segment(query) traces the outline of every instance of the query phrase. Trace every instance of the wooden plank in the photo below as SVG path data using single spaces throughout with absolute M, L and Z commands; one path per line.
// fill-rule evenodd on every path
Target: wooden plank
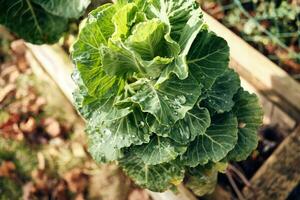
M 222 37 L 227 41 L 230 48 L 231 61 L 230 65 L 242 76 L 259 90 L 263 92 L 265 96 L 278 104 L 283 107 L 283 109 L 292 115 L 300 122 L 300 84 L 291 78 L 288 74 L 251 46 L 208 14 L 204 13 L 204 18 L 207 23 L 212 31 L 213 31 L 218 35 Z
M 281 200 L 285 200 L 293 189 L 299 183 L 300 179 L 300 125 L 295 131 L 284 140 L 276 150 L 268 159 L 263 165 L 257 172 L 251 180 L 251 188 L 245 187 L 243 192 L 246 199 L 253 200 L 268 200 L 272 199 Z
M 69 57 L 63 49 L 57 45 L 51 45 L 53 46 L 45 45 L 35 45 L 28 43 L 26 43 L 26 45 L 30 50 L 36 58 L 42 65 L 45 70 L 56 83 L 70 102 L 73 102 L 72 93 L 74 90 L 76 86 L 71 77 L 71 74 L 73 69 L 73 65 Z
M 206 195 L 203 197 L 201 197 L 201 200 L 232 200 L 233 198 L 232 194 L 228 191 L 227 191 L 224 189 L 219 185 L 217 185 L 214 192 L 212 194 Z
M 66 96 L 71 103 L 72 101 L 72 93 L 76 87 L 76 86 L 71 78 L 71 74 L 73 65 L 66 53 L 57 45 L 53 45 L 51 46 L 47 45 L 43 45 L 39 46 L 38 45 L 26 44 L 36 59 L 53 80 L 55 81 L 62 91 Z M 179 193 L 180 194 L 176 195 L 170 191 L 167 191 L 162 193 L 148 192 L 154 200 L 196 200 L 197 198 L 187 189 L 182 185 L 178 187 Z
M 161 193 L 153 192 L 148 190 L 149 193 L 154 200 L 197 200 L 197 199 L 183 184 L 179 184 L 177 188 L 179 192 L 179 194 L 175 195 L 173 192 L 169 191 L 168 191 Z M 225 200 L 224 198 L 223 200 Z
M 177 188 L 179 192 L 179 194 L 177 196 L 180 198 L 178 199 L 185 200 L 197 200 L 197 199 L 194 194 L 191 194 L 193 193 L 182 184 L 184 183 L 181 183 L 181 184 L 177 186 Z
M 172 192 L 171 191 L 167 191 L 162 193 L 152 192 L 153 191 L 148 191 L 148 192 L 152 198 L 154 200 L 197 200 L 197 199 L 194 195 L 190 195 L 186 196 L 180 193 L 181 194 L 176 195 Z
M 153 200 L 182 200 L 180 199 L 176 196 L 176 195 L 169 191 L 162 193 L 153 192 L 148 190 L 146 191 L 149 193 Z
M 34 74 L 37 79 L 41 81 L 37 82 L 41 85 L 36 86 L 41 93 L 41 94 L 46 100 L 49 108 L 52 109 L 53 106 L 55 106 L 56 113 L 51 113 L 51 115 L 56 115 L 56 114 L 60 117 L 64 119 L 67 119 L 68 122 L 76 124 L 75 126 L 80 130 L 84 130 L 84 122 L 82 118 L 78 117 L 77 113 L 74 109 L 73 105 L 66 97 L 61 91 L 60 89 L 54 81 L 54 80 L 49 77 L 47 72 L 41 67 L 41 65 L 36 59 L 30 51 L 26 51 L 25 56 L 27 61 L 30 66 L 30 68 Z M 62 106 L 56 106 L 58 105 L 64 105 Z

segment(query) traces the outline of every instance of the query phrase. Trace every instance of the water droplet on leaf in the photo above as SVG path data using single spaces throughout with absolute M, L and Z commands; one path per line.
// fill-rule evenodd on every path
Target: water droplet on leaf
M 178 96 L 177 98 L 180 104 L 182 104 L 186 103 L 186 97 L 182 95 Z
M 143 128 L 145 125 L 146 124 L 142 121 L 140 121 L 139 126 L 141 128 Z
M 245 128 L 246 127 L 246 123 L 242 122 L 240 122 L 238 126 L 240 128 Z
M 134 96 L 130 98 L 134 101 L 137 101 L 138 100 L 136 96 Z

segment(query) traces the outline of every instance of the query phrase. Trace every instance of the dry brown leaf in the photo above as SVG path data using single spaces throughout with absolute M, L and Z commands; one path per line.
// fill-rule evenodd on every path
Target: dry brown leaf
M 8 82 L 14 84 L 17 80 L 20 75 L 20 72 L 18 71 L 12 71 L 14 72 L 10 73 L 8 80 Z
M 83 193 L 81 193 L 77 195 L 76 196 L 74 200 L 85 200 Z
M 1 77 L 0 78 L 0 87 L 2 88 L 6 85 L 6 81 Z
M 4 177 L 12 177 L 14 174 L 14 170 L 15 172 L 16 167 L 14 163 L 10 161 L 3 161 L 0 166 L 0 178 L 1 176 Z
M 12 42 L 10 46 L 13 52 L 18 55 L 24 55 L 26 50 L 26 46 L 25 45 L 24 40 L 20 39 L 18 40 L 16 40 Z
M 37 126 L 36 121 L 33 117 L 29 117 L 29 118 L 26 122 L 22 122 L 20 123 L 20 127 L 21 131 L 25 132 L 26 133 L 32 133 L 36 130 Z
M 33 182 L 29 182 L 25 184 L 22 189 L 23 190 L 23 194 L 22 199 L 25 200 L 31 200 L 32 198 L 32 194 L 36 192 L 36 188 L 34 186 Z
M 88 176 L 85 174 L 79 169 L 75 168 L 68 172 L 64 175 L 64 179 L 65 179 L 68 185 L 69 190 L 75 193 L 81 193 L 87 188 L 88 184 Z
M 22 97 L 21 106 L 21 112 L 24 113 L 33 112 L 31 111 L 31 107 L 34 103 L 37 97 L 35 93 L 31 91 L 28 91 L 27 94 L 28 95 L 24 94 L 22 95 L 26 95 L 23 99 Z M 34 112 L 32 113 L 36 114 L 38 113 L 34 113 Z
M 58 200 L 67 200 L 69 199 L 67 193 L 67 183 L 65 181 L 61 180 L 60 180 L 53 190 L 52 193 L 52 195 L 53 199 Z
M 15 101 L 17 102 L 12 102 L 8 105 L 7 110 L 7 112 L 17 115 L 19 115 L 18 112 L 19 114 L 22 106 L 20 101 Z
M 131 182 L 128 177 L 126 177 L 122 171 L 118 166 L 112 164 L 108 164 L 106 165 L 101 165 L 101 168 L 93 172 L 94 175 L 90 177 L 89 192 L 89 197 L 92 199 L 118 200 L 127 200 L 128 194 L 131 187 Z
M 18 71 L 17 66 L 13 64 L 14 65 L 3 66 L 2 64 L 1 68 L 1 72 L 0 76 L 4 79 L 6 79 L 9 75 L 10 74 L 14 72 L 14 71 Z
M 27 62 L 25 58 L 26 57 L 19 57 L 17 61 L 18 68 L 21 72 L 25 72 L 28 68 L 29 67 Z
M 55 119 L 50 117 L 43 120 L 42 125 L 45 126 L 45 130 L 48 135 L 52 137 L 56 137 L 60 135 L 61 134 L 61 130 L 59 122 Z
M 9 84 L 7 85 L 2 89 L 0 91 L 0 103 L 3 102 L 6 97 L 10 94 L 16 90 L 16 86 L 13 84 Z
M 51 188 L 51 184 L 52 185 L 48 176 L 44 170 L 35 170 L 34 171 L 33 170 L 31 174 L 32 178 L 33 182 L 34 180 L 35 187 L 37 190 L 48 191 L 49 188 Z
M 44 170 L 45 168 L 45 161 L 46 163 L 44 155 L 40 152 L 37 153 L 38 165 L 38 169 L 40 170 Z
M 19 128 L 18 124 L 17 124 L 20 118 L 21 117 L 17 114 L 11 114 L 9 120 L 7 121 L 3 124 L 1 124 L 0 129 L 0 133 L 4 138 L 8 138 L 18 140 L 23 140 L 24 136 L 22 132 Z
M 46 99 L 43 97 L 37 97 L 37 98 L 34 103 L 29 106 L 29 111 L 36 114 L 40 112 L 41 111 L 43 106 L 46 104 Z

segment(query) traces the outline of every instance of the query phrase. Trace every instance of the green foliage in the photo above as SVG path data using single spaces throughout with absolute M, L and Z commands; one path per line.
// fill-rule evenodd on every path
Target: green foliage
M 230 26 L 238 26 L 245 35 L 251 36 L 254 41 L 266 44 L 272 43 L 276 44 L 278 43 L 278 39 L 287 45 L 292 42 L 293 38 L 299 37 L 299 33 L 297 33 L 299 23 L 297 18 L 300 12 L 300 8 L 286 1 L 277 1 L 279 2 L 261 0 L 259 1 L 252 1 L 248 2 L 255 10 L 255 14 L 252 18 L 247 18 L 247 16 L 243 16 L 244 15 L 243 10 L 237 6 L 228 11 L 226 16 L 223 21 Z M 260 27 L 263 22 L 267 23 L 266 28 L 273 36 L 273 37 L 264 34 Z M 243 17 L 241 20 L 242 15 Z
M 262 121 L 262 113 L 256 97 L 241 89 L 239 76 L 232 70 L 228 68 L 229 54 L 229 48 L 225 40 L 215 35 L 203 21 L 201 12 L 193 0 L 160 0 L 144 1 L 137 0 L 133 1 L 119 1 L 115 4 L 106 4 L 91 12 L 86 22 L 82 27 L 78 38 L 73 46 L 72 57 L 77 67 L 72 76 L 79 88 L 74 92 L 75 105 L 87 122 L 87 133 L 89 140 L 89 151 L 95 160 L 99 162 L 117 161 L 124 170 L 136 183 L 153 191 L 164 191 L 180 183 L 186 175 L 190 174 L 191 169 L 209 169 L 208 164 L 213 165 L 220 162 L 245 159 L 257 145 L 257 137 L 256 132 Z M 199 181 L 202 189 L 201 194 L 211 191 L 211 186 L 216 181 L 210 181 L 207 186 L 205 181 Z M 213 175 L 215 180 L 218 167 Z
M 16 167 L 15 171 L 17 175 L 20 179 L 18 181 L 14 178 L 8 177 L 0 177 L 0 200 L 15 199 L 21 199 L 22 193 L 22 182 L 30 181 L 30 175 L 33 169 L 35 169 L 37 162 L 36 156 L 24 143 L 7 139 L 0 137 L 0 165 L 5 161 L 9 161 L 13 162 Z
M 0 166 L 3 161 L 12 161 L 16 166 L 16 170 L 20 177 L 25 180 L 29 179 L 31 171 L 36 167 L 37 163 L 37 159 L 35 155 L 31 149 L 26 145 L 22 142 L 18 142 L 13 140 L 7 139 L 0 137 Z
M 53 43 L 57 41 L 68 28 L 68 23 L 70 19 L 77 18 L 81 16 L 89 4 L 91 0 L 63 0 L 65 1 L 57 0 L 18 0 L 14 1 L 8 0 L 0 0 L 0 24 L 4 25 L 19 36 L 29 42 L 37 44 L 48 43 Z
M 289 65 L 285 60 L 290 59 L 296 63 L 300 63 L 300 54 L 297 48 L 299 41 L 298 39 L 300 35 L 299 30 L 300 22 L 299 18 L 300 8 L 297 4 L 297 1 L 292 1 L 280 0 L 276 1 L 262 0 L 251 0 L 247 1 L 235 0 L 212 0 L 222 12 L 222 16 L 214 15 L 228 27 L 232 28 L 240 33 L 241 37 L 252 44 L 261 51 L 264 49 L 263 53 L 268 53 L 269 58 L 281 66 Z M 216 14 L 212 9 L 212 11 L 206 10 L 212 15 Z M 293 66 L 291 64 L 289 74 L 293 71 Z M 300 72 L 296 68 L 294 73 Z M 202 3 L 205 4 L 208 2 L 203 0 Z M 283 56 L 281 52 L 285 52 Z
M 9 178 L 4 177 L 0 177 L 0 200 L 9 200 L 7 199 L 21 200 L 22 192 L 22 186 L 16 182 L 16 181 Z

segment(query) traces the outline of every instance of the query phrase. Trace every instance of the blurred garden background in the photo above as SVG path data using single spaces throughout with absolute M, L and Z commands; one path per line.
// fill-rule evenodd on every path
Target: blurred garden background
M 78 115 L 64 91 L 53 77 L 47 72 L 23 39 L 3 26 L 0 26 L 0 200 L 45 200 L 49 199 L 66 200 L 72 199 L 77 200 L 89 199 L 94 200 L 148 200 L 156 198 L 147 191 L 138 187 L 114 164 L 96 164 L 87 151 L 86 137 L 84 131 L 84 120 Z M 284 71 L 298 89 L 300 78 L 300 0 L 198 0 L 203 10 L 249 44 Z M 275 97 L 262 92 L 261 96 L 281 111 L 270 110 L 267 104 L 263 104 L 265 112 L 273 112 L 271 117 L 266 117 L 263 125 L 259 131 L 259 146 L 246 161 L 230 163 L 226 172 L 220 175 L 216 192 L 205 197 L 192 197 L 199 199 L 245 199 L 244 187 L 251 187 L 251 179 L 289 135 L 296 130 L 300 120 L 300 112 L 295 105 L 289 106 L 289 99 L 285 102 L 277 101 Z M 67 30 L 55 45 L 68 57 L 70 53 L 70 49 L 78 34 L 80 24 L 92 9 L 106 2 L 94 0 L 89 6 L 83 15 L 78 19 L 69 21 Z M 290 189 L 284 197 L 274 199 L 300 200 L 300 175 L 295 175 Z M 284 90 L 277 96 L 285 96 Z

